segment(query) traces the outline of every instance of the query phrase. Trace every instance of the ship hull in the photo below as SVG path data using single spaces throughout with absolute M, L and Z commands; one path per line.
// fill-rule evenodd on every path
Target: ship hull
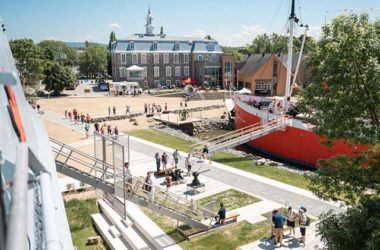
M 353 155 L 358 152 L 364 151 L 367 147 L 360 145 L 350 145 L 342 140 L 336 140 L 333 142 L 331 147 L 323 144 L 325 139 L 313 132 L 309 124 L 304 123 L 300 120 L 294 118 L 284 131 L 280 130 L 259 138 L 248 143 L 249 146 L 265 154 L 287 161 L 311 168 L 315 168 L 318 160 L 330 158 L 337 155 Z M 234 105 L 236 116 L 235 123 L 236 129 L 239 129 L 260 122 L 263 115 L 262 111 L 244 102 L 235 99 Z M 276 117 L 271 114 L 270 115 L 269 119 Z

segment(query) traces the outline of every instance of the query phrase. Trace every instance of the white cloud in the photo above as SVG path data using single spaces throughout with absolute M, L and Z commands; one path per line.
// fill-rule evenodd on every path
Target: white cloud
M 187 34 L 183 35 L 187 37 L 192 37 L 203 38 L 207 35 L 205 30 L 199 29 L 192 31 Z
M 93 35 L 86 35 L 85 40 L 91 42 L 97 42 L 98 41 L 98 37 Z
M 108 27 L 110 28 L 117 29 L 121 27 L 121 25 L 115 22 L 113 23 L 111 23 Z
M 45 37 L 44 40 L 59 40 L 57 38 L 52 36 L 47 36 L 49 37 Z
M 319 39 L 322 33 L 322 28 L 319 26 L 311 26 L 310 25 L 309 30 L 307 34 L 315 39 Z
M 221 45 L 230 46 L 244 46 L 247 44 L 251 43 L 254 38 L 258 35 L 267 32 L 265 28 L 259 25 L 242 25 L 238 31 L 239 32 L 234 32 L 228 33 L 227 31 L 226 33 L 224 29 L 219 29 L 219 33 L 215 34 L 215 39 L 218 40 Z

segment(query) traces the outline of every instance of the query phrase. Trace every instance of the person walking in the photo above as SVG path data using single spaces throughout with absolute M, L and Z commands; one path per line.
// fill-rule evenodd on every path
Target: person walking
M 168 158 L 167 154 L 164 152 L 162 155 L 161 159 L 163 166 L 163 170 L 166 170 Z
M 80 119 L 82 125 L 85 121 L 85 115 L 82 113 L 81 112 Z
M 65 115 L 65 119 L 67 119 L 68 113 L 68 111 L 66 109 L 64 115 Z
M 99 130 L 99 125 L 96 121 L 94 125 L 95 131 L 97 133 L 101 132 Z
M 175 149 L 175 150 L 172 155 L 173 155 L 175 168 L 177 168 L 177 167 L 179 160 L 181 157 L 179 153 L 178 149 Z
M 295 221 L 298 216 L 298 214 L 291 208 L 293 207 L 288 207 L 287 211 L 286 212 L 287 222 L 287 226 L 289 229 L 289 236 L 292 236 L 292 233 L 294 238 L 295 236 Z
M 130 106 L 128 105 L 126 105 L 126 114 L 131 114 L 130 110 Z
M 71 122 L 72 120 L 72 114 L 70 110 L 68 113 L 68 115 Z
M 89 138 L 89 126 L 86 122 L 85 127 L 86 139 Z
M 143 189 L 147 192 L 148 200 L 149 202 L 153 202 L 154 201 L 153 190 L 153 182 L 151 178 L 151 174 L 148 170 L 147 174 L 146 179 L 145 177 Z
M 215 216 L 216 224 L 219 224 L 224 225 L 226 216 L 226 211 L 224 207 L 223 203 L 220 203 L 220 208 L 218 212 L 218 214 L 219 215 Z
M 113 106 L 113 114 L 115 117 L 116 113 L 116 108 L 117 107 Z
M 111 125 L 108 125 L 107 128 L 107 135 L 110 135 L 108 136 L 112 135 L 112 129 Z
M 168 106 L 167 103 L 165 103 L 164 108 L 165 112 L 166 111 L 168 110 Z
M 131 192 L 132 190 L 132 185 L 133 181 L 132 179 L 132 175 L 129 168 L 129 164 L 130 163 L 126 162 L 124 164 L 124 175 L 127 187 L 127 192 Z
M 156 164 L 157 174 L 160 172 L 161 160 L 159 153 L 157 152 L 155 155 Z
M 86 123 L 89 124 L 91 119 L 89 114 L 87 112 L 86 117 Z
M 187 176 L 191 176 L 192 163 L 191 160 L 191 154 L 188 154 L 187 158 L 185 160 L 185 165 L 187 168 Z
M 285 220 L 284 216 L 280 213 L 280 211 L 276 209 L 275 211 L 274 209 L 274 213 L 272 216 L 272 221 L 274 229 L 275 237 L 275 245 L 280 244 L 280 248 L 284 246 L 283 241 L 283 228 Z
M 144 113 L 146 116 L 148 109 L 147 103 L 146 102 L 144 105 Z
M 118 140 L 119 132 L 118 128 L 119 127 L 115 126 L 114 131 L 114 139 L 117 140 Z
M 111 107 L 109 105 L 108 110 L 108 116 L 112 115 L 111 114 Z
M 204 145 L 204 149 L 203 147 L 201 155 L 203 159 L 207 160 L 208 154 L 209 153 L 208 146 L 206 145 Z
M 104 124 L 100 129 L 100 133 L 101 135 L 105 135 L 105 134 L 106 130 L 105 132 L 106 128 L 106 124 Z

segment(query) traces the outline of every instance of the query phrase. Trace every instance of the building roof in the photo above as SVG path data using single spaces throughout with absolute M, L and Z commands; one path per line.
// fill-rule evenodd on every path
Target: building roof
M 159 35 L 149 36 L 141 34 L 137 34 L 122 40 L 118 40 L 114 42 L 112 51 L 115 52 L 175 52 L 189 53 L 191 52 L 200 53 L 223 53 L 218 43 L 214 40 L 210 40 L 199 38 L 167 36 L 163 36 Z M 153 44 L 157 42 L 157 49 L 154 49 Z M 175 45 L 178 44 L 178 47 Z
M 273 54 L 282 64 L 283 64 L 286 69 L 287 65 L 288 54 L 278 54 L 266 53 L 264 54 L 252 54 L 239 63 L 237 63 L 237 69 L 239 70 L 239 74 L 244 75 L 254 75 L 269 59 Z M 299 53 L 295 53 L 293 54 L 292 63 L 292 72 L 294 72 L 295 71 L 299 55 Z M 302 62 L 304 59 L 304 55 L 302 55 Z

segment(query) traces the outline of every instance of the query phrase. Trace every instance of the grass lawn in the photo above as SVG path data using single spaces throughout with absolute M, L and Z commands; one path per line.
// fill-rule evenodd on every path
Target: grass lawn
M 87 238 L 91 236 L 99 235 L 95 231 L 92 222 L 91 214 L 98 213 L 98 208 L 96 203 L 96 199 L 78 200 L 74 199 L 66 202 L 65 203 L 66 212 L 69 223 L 73 243 L 77 248 L 78 250 L 83 249 L 108 249 L 105 245 L 101 244 L 94 246 L 86 246 Z
M 304 189 L 308 189 L 309 180 L 305 176 L 285 170 L 265 165 L 261 166 L 255 165 L 252 160 L 239 157 L 227 152 L 218 152 L 210 157 L 210 159 L 216 162 L 220 163 L 239 169 L 272 179 L 291 185 Z M 184 152 L 188 152 L 188 148 L 193 144 L 187 141 L 155 130 L 147 129 L 142 130 L 133 130 L 128 132 L 130 135 L 165 146 L 173 148 L 177 148 Z
M 219 210 L 221 201 L 223 203 L 226 210 L 229 211 L 238 208 L 246 206 L 257 202 L 261 200 L 260 199 L 254 196 L 238 191 L 234 189 L 230 189 L 223 192 L 218 193 L 211 196 L 206 197 L 197 201 L 201 205 L 203 205 L 212 201 L 215 201 L 214 210 L 215 213 Z
M 242 170 L 272 179 L 291 185 L 304 189 L 308 189 L 309 181 L 305 176 L 285 170 L 277 168 L 264 165 L 258 165 L 254 164 L 252 160 L 239 157 L 227 152 L 219 152 L 210 157 L 213 161 L 220 163 Z
M 187 152 L 192 143 L 182 139 L 172 136 L 166 134 L 158 131 L 157 130 L 147 129 L 138 129 L 136 130 L 132 130 L 127 132 L 127 134 L 149 141 L 165 146 L 173 148 L 178 148 L 180 151 Z

